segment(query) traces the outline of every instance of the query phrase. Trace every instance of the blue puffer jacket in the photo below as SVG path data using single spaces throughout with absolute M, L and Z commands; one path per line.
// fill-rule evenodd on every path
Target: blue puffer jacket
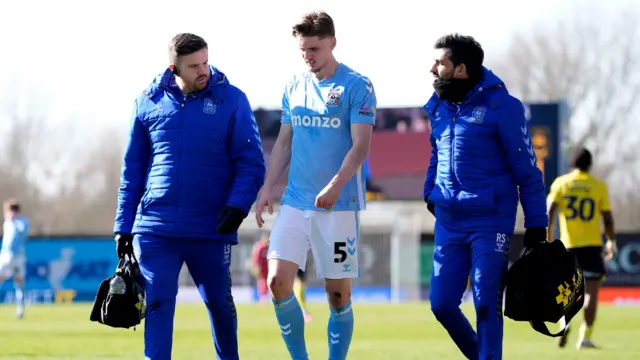
M 248 214 L 263 183 L 265 168 L 261 141 L 256 121 L 246 95 L 239 89 L 229 84 L 225 75 L 214 67 L 210 67 L 211 75 L 207 89 L 185 96 L 178 88 L 170 69 L 159 75 L 135 101 L 131 130 L 124 156 L 114 233 L 147 234 L 166 237 L 210 239 L 226 243 L 237 244 L 237 233 L 220 235 L 217 231 L 220 213 L 226 205 L 233 205 Z
M 509 94 L 503 82 L 489 70 L 485 68 L 480 82 L 461 104 L 441 100 L 434 94 L 424 107 L 431 120 L 432 133 L 430 137 L 432 153 L 424 187 L 424 196 L 435 205 L 436 219 L 446 226 L 456 230 L 472 232 L 497 232 L 510 234 L 514 232 L 519 198 L 524 211 L 526 228 L 546 227 L 548 223 L 545 200 L 545 189 L 541 172 L 537 166 L 535 153 L 532 146 L 522 103 Z

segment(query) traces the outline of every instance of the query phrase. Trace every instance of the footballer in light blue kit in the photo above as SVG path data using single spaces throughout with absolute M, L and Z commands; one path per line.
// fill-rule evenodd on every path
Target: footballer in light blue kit
M 268 282 L 283 338 L 293 360 L 308 360 L 305 341 L 303 312 L 292 290 L 298 268 L 304 270 L 308 251 L 312 252 L 318 277 L 324 278 L 330 309 L 327 331 L 330 360 L 342 360 L 346 359 L 353 332 L 354 318 L 351 302 L 351 279 L 359 276 L 358 252 L 359 234 L 359 212 L 365 209 L 365 180 L 363 163 L 368 154 L 375 118 L 376 98 L 373 86 L 369 79 L 336 60 L 332 54 L 336 44 L 334 23 L 331 17 L 322 11 L 305 14 L 299 23 L 293 26 L 293 32 L 309 70 L 296 76 L 286 85 L 282 101 L 282 115 L 279 135 L 271 155 L 265 183 L 259 194 L 255 218 L 260 228 L 265 223 L 261 215 L 265 205 L 272 214 L 272 190 L 278 178 L 289 165 L 288 184 L 282 199 L 280 210 L 272 227 L 268 255 L 269 263 Z
M 15 200 L 8 200 L 3 204 L 4 216 L 2 245 L 0 249 L 0 286 L 7 279 L 13 279 L 17 307 L 16 316 L 21 319 L 24 315 L 24 298 L 23 289 L 26 273 L 26 265 L 25 242 L 28 236 L 29 226 L 29 220 L 21 214 L 20 204 Z

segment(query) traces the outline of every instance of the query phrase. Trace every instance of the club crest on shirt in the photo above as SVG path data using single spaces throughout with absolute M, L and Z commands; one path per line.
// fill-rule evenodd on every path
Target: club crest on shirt
M 340 86 L 340 88 L 335 88 L 330 90 L 327 97 L 326 104 L 327 107 L 337 107 L 338 105 L 343 92 L 343 90 Z
M 487 111 L 488 110 L 484 107 L 482 106 L 478 106 L 473 109 L 470 119 L 469 117 L 469 122 L 476 124 L 482 124 L 484 120 L 485 115 Z
M 204 101 L 203 112 L 206 114 L 215 114 L 217 109 L 217 105 L 215 104 L 211 98 L 205 98 Z

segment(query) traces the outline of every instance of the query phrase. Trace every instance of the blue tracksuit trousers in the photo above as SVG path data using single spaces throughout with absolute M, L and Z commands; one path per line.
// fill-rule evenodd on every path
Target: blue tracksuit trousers
M 173 326 L 179 275 L 182 265 L 186 264 L 205 304 L 209 314 L 214 345 L 218 360 L 239 360 L 237 336 L 237 315 L 231 291 L 230 265 L 231 257 L 231 245 L 205 240 L 196 240 L 167 238 L 144 235 L 136 235 L 134 241 L 134 251 L 139 260 L 142 273 L 145 279 L 147 300 L 147 309 L 144 330 L 144 350 L 145 360 L 171 360 L 172 350 Z
M 457 232 L 436 222 L 434 231 L 435 241 L 430 297 L 431 307 L 434 314 L 467 359 L 476 360 L 502 360 L 503 319 L 502 304 L 508 266 L 508 260 L 510 245 L 510 234 L 490 233 L 475 233 Z M 477 334 L 459 308 L 470 274 L 471 278 L 477 325 Z

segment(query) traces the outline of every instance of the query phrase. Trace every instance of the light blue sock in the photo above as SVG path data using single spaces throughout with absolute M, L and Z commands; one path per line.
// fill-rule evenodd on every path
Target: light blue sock
M 327 329 L 329 345 L 329 360 L 346 360 L 354 328 L 354 319 L 351 301 L 349 301 L 343 308 L 339 309 L 330 308 L 331 312 Z
M 306 348 L 304 333 L 304 320 L 303 313 L 298 301 L 293 294 L 284 299 L 273 301 L 277 319 L 281 329 L 283 338 L 290 354 L 292 360 L 308 360 L 308 356 Z

